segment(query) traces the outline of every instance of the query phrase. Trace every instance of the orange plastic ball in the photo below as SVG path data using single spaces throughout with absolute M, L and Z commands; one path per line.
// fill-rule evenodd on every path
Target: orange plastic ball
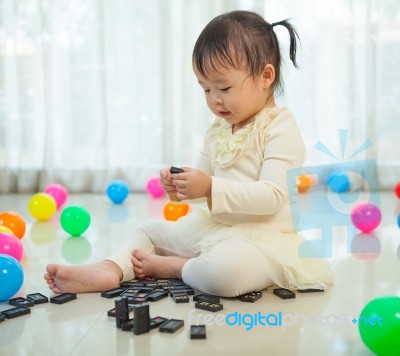
M 16 237 L 20 239 L 22 239 L 24 236 L 26 228 L 26 224 L 24 220 L 18 213 L 10 211 L 8 211 L 0 214 L 0 225 L 4 226 L 11 230 Z
M 308 191 L 311 187 L 313 184 L 311 176 L 307 175 L 302 175 L 297 178 L 297 188 L 299 193 L 304 193 Z
M 171 221 L 175 221 L 184 216 L 188 213 L 189 209 L 189 204 L 183 203 L 179 203 L 167 202 L 164 207 L 163 211 L 165 219 Z

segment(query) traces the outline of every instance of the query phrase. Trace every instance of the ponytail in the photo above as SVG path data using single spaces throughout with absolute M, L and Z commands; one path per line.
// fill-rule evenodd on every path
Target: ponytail
M 283 26 L 288 30 L 290 38 L 290 51 L 289 53 L 290 59 L 295 67 L 295 68 L 299 68 L 299 67 L 296 61 L 297 43 L 298 40 L 300 43 L 300 39 L 298 34 L 294 27 L 290 24 L 289 19 L 286 19 L 281 21 L 273 23 L 269 26 L 273 32 L 273 28 L 278 25 L 282 25 Z M 276 36 L 275 34 L 274 32 L 274 36 Z

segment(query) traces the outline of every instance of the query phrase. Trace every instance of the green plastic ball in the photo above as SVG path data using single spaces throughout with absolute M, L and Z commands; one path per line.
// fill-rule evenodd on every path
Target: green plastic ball
M 76 237 L 81 235 L 82 233 L 86 231 L 90 224 L 90 215 L 88 211 L 84 208 L 80 206 L 69 206 L 64 209 L 60 217 L 60 223 L 63 229 L 72 236 Z
M 370 350 L 379 355 L 399 355 L 400 345 L 400 297 L 394 296 L 384 296 L 372 300 L 365 306 L 361 313 L 358 321 L 359 331 L 362 339 L 364 343 Z

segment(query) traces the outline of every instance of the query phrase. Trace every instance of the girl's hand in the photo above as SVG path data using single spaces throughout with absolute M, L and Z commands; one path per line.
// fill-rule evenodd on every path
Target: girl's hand
M 172 186 L 175 186 L 176 197 L 180 200 L 194 199 L 206 197 L 209 201 L 211 196 L 211 176 L 208 175 L 199 170 L 194 169 L 187 167 L 182 167 L 184 171 L 183 173 L 172 174 Z
M 176 194 L 176 188 L 174 184 L 173 183 L 172 176 L 169 170 L 170 169 L 162 169 L 160 172 L 160 182 L 164 190 L 170 197 Z

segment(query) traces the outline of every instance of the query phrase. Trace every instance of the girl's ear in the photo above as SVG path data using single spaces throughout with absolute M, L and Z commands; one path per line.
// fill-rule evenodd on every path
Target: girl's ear
M 264 89 L 269 89 L 270 85 L 271 86 L 275 79 L 275 70 L 273 65 L 271 64 L 267 64 L 264 68 L 262 74 L 263 85 Z

